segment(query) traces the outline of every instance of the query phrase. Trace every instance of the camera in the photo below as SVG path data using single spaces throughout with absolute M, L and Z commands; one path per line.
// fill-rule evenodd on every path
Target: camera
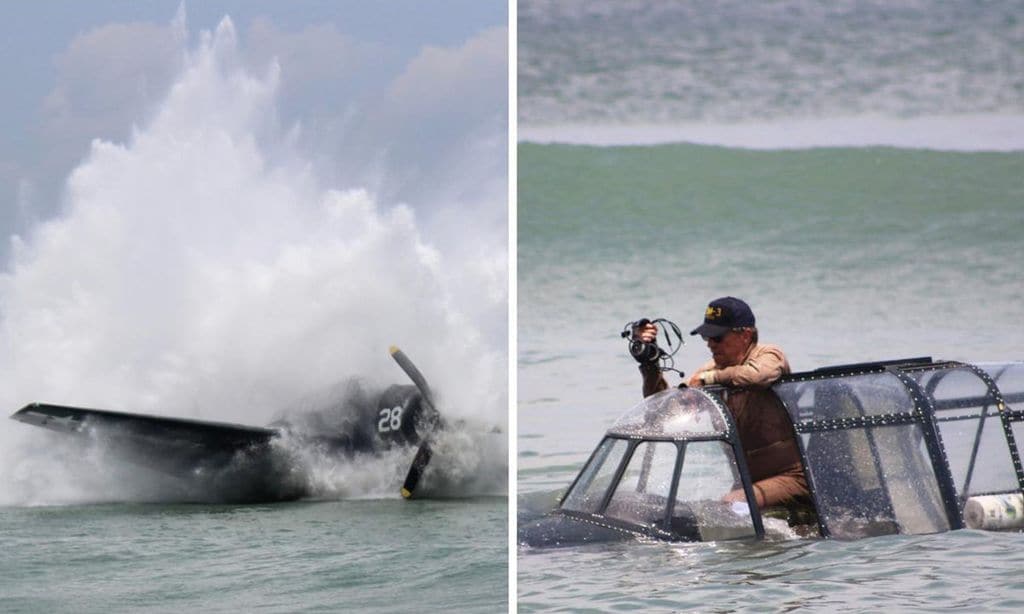
M 641 332 L 644 327 L 651 323 L 651 320 L 642 317 L 642 319 L 628 323 L 621 333 L 621 337 L 629 339 L 629 351 L 636 361 L 642 364 L 658 360 L 663 354 L 663 352 L 656 342 L 644 342 L 640 337 Z

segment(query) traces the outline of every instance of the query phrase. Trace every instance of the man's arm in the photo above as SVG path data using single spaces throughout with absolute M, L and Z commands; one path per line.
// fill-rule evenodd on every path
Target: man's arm
M 643 381 L 642 391 L 644 398 L 668 388 L 667 382 L 664 378 L 656 360 L 642 363 L 638 366 L 642 375 Z M 658 328 L 653 324 L 649 322 L 640 330 L 640 339 L 645 343 L 656 343 Z
M 767 387 L 776 381 L 784 374 L 790 372 L 788 361 L 780 348 L 772 345 L 758 345 L 742 364 L 721 369 L 715 369 L 701 373 L 704 384 L 717 384 L 741 387 Z
M 642 391 L 645 398 L 651 395 L 664 390 L 668 388 L 668 384 L 663 375 L 656 362 L 648 362 L 646 363 L 641 363 L 639 368 L 643 378 L 643 384 Z

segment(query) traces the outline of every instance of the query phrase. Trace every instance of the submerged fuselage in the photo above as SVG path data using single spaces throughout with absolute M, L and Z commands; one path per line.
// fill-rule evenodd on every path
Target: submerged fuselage
M 995 497 L 1020 497 L 1024 487 L 1018 440 L 1024 437 L 1024 363 L 971 364 L 910 359 L 836 367 L 785 376 L 772 388 L 791 417 L 810 491 L 811 504 L 770 511 L 811 527 L 809 532 L 826 537 L 855 538 L 873 535 L 932 533 L 965 527 L 965 507 L 968 520 L 996 507 Z M 764 520 L 756 504 L 742 446 L 720 387 L 671 389 L 647 398 L 615 422 L 551 514 L 520 527 L 520 542 L 532 546 L 564 545 L 643 536 L 677 542 L 764 537 Z M 740 489 L 746 500 L 726 503 L 725 496 Z M 1013 527 L 1002 516 L 999 528 Z

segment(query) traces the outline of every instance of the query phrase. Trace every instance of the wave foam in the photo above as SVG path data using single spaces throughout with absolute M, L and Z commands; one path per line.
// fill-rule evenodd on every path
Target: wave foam
M 675 143 L 688 143 L 760 150 L 805 149 L 827 147 L 870 147 L 879 146 L 950 151 L 1024 151 L 1024 115 L 996 115 L 978 114 L 899 118 L 876 116 L 818 119 L 794 119 L 726 124 L 685 123 L 679 124 L 592 125 L 576 124 L 541 126 L 519 126 L 518 135 L 519 142 L 550 143 L 605 146 L 653 145 Z

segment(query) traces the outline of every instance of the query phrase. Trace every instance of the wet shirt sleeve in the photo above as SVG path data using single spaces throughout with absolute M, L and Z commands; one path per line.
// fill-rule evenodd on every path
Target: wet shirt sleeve
M 768 387 L 783 375 L 791 371 L 787 360 L 781 349 L 776 346 L 758 344 L 750 353 L 741 365 L 714 370 L 714 383 L 738 387 Z
M 655 362 L 642 363 L 639 368 L 643 378 L 643 383 L 642 392 L 644 397 L 646 397 L 669 388 L 667 382 Z

